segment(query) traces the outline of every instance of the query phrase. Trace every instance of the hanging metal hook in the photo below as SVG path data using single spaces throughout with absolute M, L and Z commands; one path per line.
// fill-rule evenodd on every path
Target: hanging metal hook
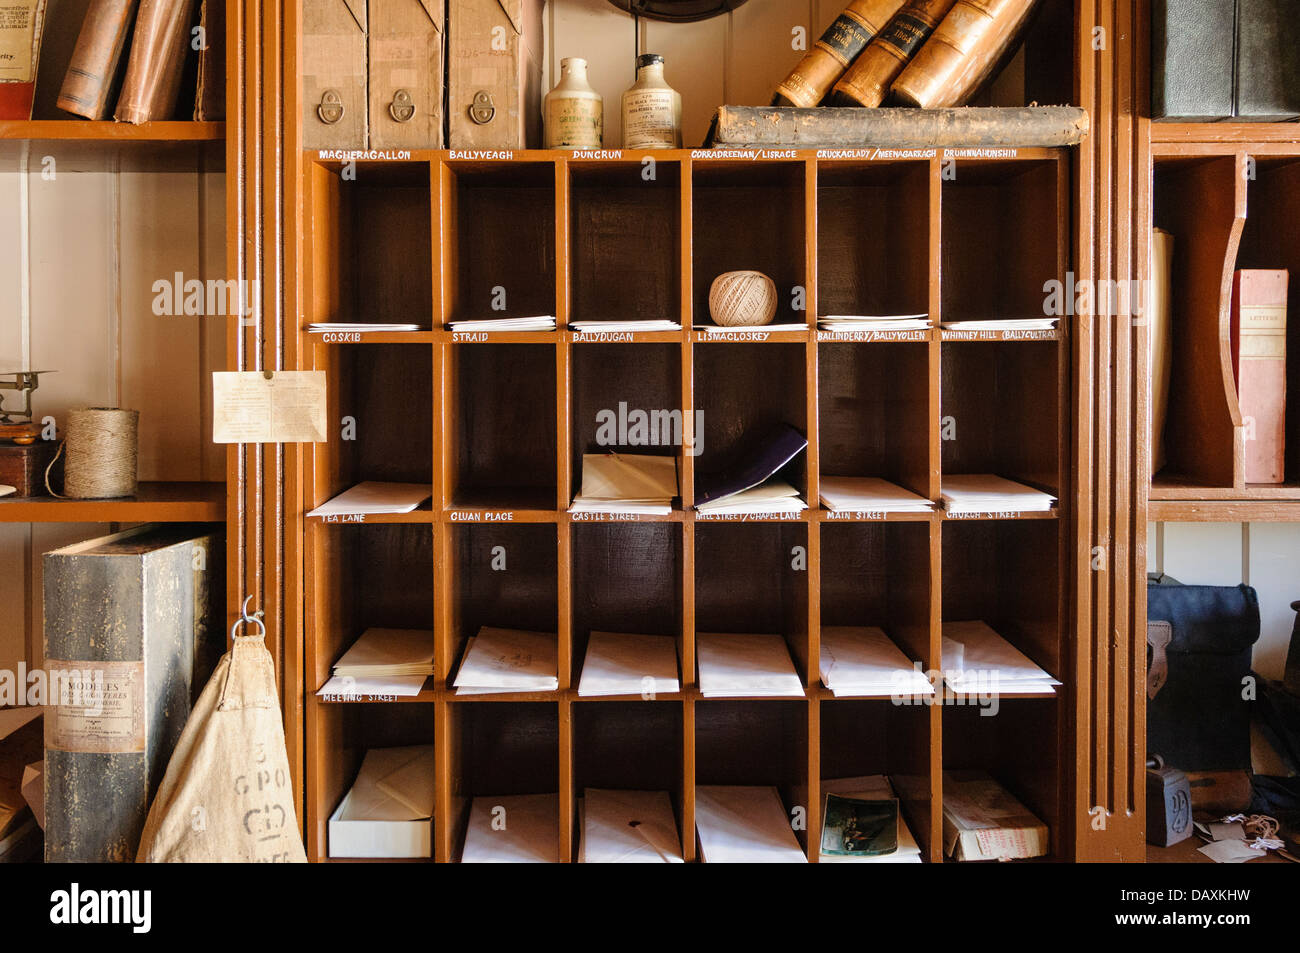
M 263 621 L 264 611 L 259 609 L 250 616 L 247 610 L 254 596 L 250 595 L 244 600 L 240 617 L 236 619 L 232 626 L 231 635 L 232 642 L 237 636 L 240 624 L 256 625 L 262 638 L 266 637 L 266 627 Z

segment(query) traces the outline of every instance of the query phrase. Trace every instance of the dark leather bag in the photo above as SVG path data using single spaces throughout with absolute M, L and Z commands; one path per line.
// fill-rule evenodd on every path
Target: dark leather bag
M 1167 647 L 1153 651 L 1148 668 L 1152 676 L 1147 709 L 1147 751 L 1161 755 L 1166 763 L 1190 772 L 1249 769 L 1251 705 L 1245 681 L 1251 673 L 1251 651 L 1260 634 L 1258 596 L 1250 586 L 1152 585 L 1148 587 L 1148 623 L 1168 622 L 1170 627 L 1158 641 L 1168 638 Z M 1163 653 L 1166 670 L 1162 685 L 1158 677 Z

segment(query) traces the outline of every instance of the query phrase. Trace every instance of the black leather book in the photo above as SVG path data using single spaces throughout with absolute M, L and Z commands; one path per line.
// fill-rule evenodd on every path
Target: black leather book
M 1152 0 L 1152 118 L 1165 121 L 1212 121 L 1231 117 L 1234 112 L 1235 30 L 1236 0 Z
M 1236 87 L 1236 117 L 1242 120 L 1283 121 L 1300 117 L 1300 5 L 1294 0 L 1237 0 Z

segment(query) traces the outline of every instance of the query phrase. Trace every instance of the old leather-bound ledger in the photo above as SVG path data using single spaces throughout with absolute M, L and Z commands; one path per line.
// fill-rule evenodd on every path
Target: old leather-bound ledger
M 1020 32 L 1037 0 L 957 0 L 930 38 L 905 68 L 893 85 L 893 94 L 902 104 L 927 108 L 953 107 L 965 104 L 991 74 Z
M 868 45 L 835 86 L 832 105 L 877 107 L 883 102 L 893 82 L 913 56 L 934 31 L 940 21 L 954 5 L 955 0 L 911 0 Z
M 31 118 L 47 0 L 12 0 L 0 6 L 0 100 L 0 120 L 27 120 Z
M 190 30 L 195 18 L 197 0 L 141 0 L 132 40 L 127 70 L 114 117 L 119 121 L 135 124 L 171 118 L 176 108 L 184 65 L 192 48 Z
M 777 88 L 773 104 L 806 107 L 817 106 L 844 72 L 903 5 L 903 0 L 853 0 L 815 44 L 785 80 Z
M 92 120 L 109 119 L 114 84 L 128 41 L 139 0 L 93 0 L 87 10 L 57 101 L 58 108 Z
M 1283 483 L 1286 433 L 1286 317 L 1289 273 L 1284 270 L 1242 269 L 1234 274 L 1231 320 L 1231 346 L 1241 416 L 1245 427 L 1245 482 L 1250 483 L 1275 484 Z

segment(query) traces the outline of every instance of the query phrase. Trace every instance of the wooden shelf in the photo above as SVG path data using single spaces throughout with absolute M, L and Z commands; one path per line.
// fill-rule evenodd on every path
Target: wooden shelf
M 532 150 L 501 161 L 466 161 L 440 151 L 365 166 L 370 192 L 342 183 L 338 163 L 308 157 L 304 254 L 312 272 L 304 319 L 354 320 L 358 289 L 377 285 L 375 320 L 428 315 L 428 332 L 327 341 L 302 333 L 304 369 L 325 369 L 340 403 L 329 413 L 356 417 L 357 439 L 314 446 L 305 503 L 316 505 L 358 479 L 434 478 L 430 507 L 396 522 L 308 524 L 305 684 L 322 685 L 336 659 L 368 625 L 434 628 L 436 675 L 415 704 L 315 701 L 306 706 L 308 853 L 327 858 L 326 820 L 352 782 L 365 747 L 432 739 L 439 752 L 435 860 L 458 858 L 470 796 L 559 793 L 560 858 L 577 856 L 576 799 L 585 785 L 668 790 L 681 830 L 683 856 L 693 861 L 695 784 L 775 784 L 788 808 L 805 806 L 809 825 L 797 836 L 816 861 L 821 780 L 862 772 L 914 777 L 904 810 L 928 861 L 941 859 L 941 762 L 947 713 L 934 705 L 832 697 L 819 682 L 821 627 L 880 624 L 914 661 L 938 666 L 943 620 L 983 618 L 1051 673 L 1068 676 L 1067 584 L 1070 334 L 1056 330 L 1029 339 L 945 340 L 938 330 L 883 342 L 831 339 L 814 329 L 729 340 L 690 328 L 707 315 L 707 289 L 719 271 L 752 267 L 770 272 L 782 292 L 780 321 L 827 313 L 928 312 L 937 319 L 998 317 L 986 285 L 1005 286 L 1017 312 L 1042 312 L 1043 284 L 1068 270 L 1068 153 L 1063 150 L 1029 149 L 959 160 L 956 182 L 944 181 L 939 159 L 828 160 L 809 153 L 729 161 L 682 149 L 656 154 L 657 180 L 642 183 L 634 155 L 595 160 Z M 586 454 L 608 448 L 597 418 L 618 409 L 679 412 L 681 425 L 648 446 L 620 437 L 618 447 L 677 458 L 681 500 L 666 517 L 568 514 Z M 934 501 L 945 473 L 995 472 L 1064 494 L 1060 511 L 1019 515 L 831 514 L 817 507 L 821 476 L 885 476 Z M 753 430 L 780 422 L 800 428 L 810 447 L 781 472 L 813 507 L 778 517 L 705 517 L 690 508 L 698 475 L 722 468 Z M 1061 837 L 1069 836 L 1059 792 L 1074 758 L 1066 733 L 1062 695 L 1016 699 L 1036 741 L 1032 762 L 1005 754 L 1021 727 L 975 723 L 973 741 L 991 769 Z M 696 678 L 696 636 L 705 631 L 781 633 L 805 692 L 797 698 L 702 698 Z M 469 640 L 484 624 L 556 633 L 558 691 L 458 697 L 451 686 Z M 591 631 L 650 633 L 675 639 L 682 690 L 653 698 L 580 699 L 576 692 Z M 556 333 L 468 336 L 442 330 L 451 318 L 492 316 L 497 291 L 508 314 L 555 314 Z M 683 331 L 592 340 L 564 329 L 572 319 L 675 317 Z M 366 266 L 354 262 L 345 223 L 372 220 Z M 398 203 L 408 204 L 405 230 L 378 227 Z M 689 452 L 680 437 L 698 412 L 702 428 Z M 896 235 L 896 254 L 879 239 L 886 222 Z M 352 292 L 329 276 L 352 272 Z
M 140 143 L 222 141 L 225 137 L 225 122 L 163 121 L 135 124 L 101 121 L 60 119 L 58 120 L 0 121 L 0 140 L 97 142 L 104 143 Z
M 136 497 L 102 500 L 75 500 L 46 497 L 24 499 L 0 498 L 0 522 L 15 523 L 53 523 L 58 522 L 115 523 L 170 522 L 220 522 L 225 520 L 226 512 L 225 484 L 217 482 L 141 482 Z
M 1241 144 L 1274 142 L 1285 143 L 1300 143 L 1300 121 L 1274 123 L 1226 122 L 1184 123 L 1152 122 L 1150 126 L 1152 143 L 1220 143 Z

